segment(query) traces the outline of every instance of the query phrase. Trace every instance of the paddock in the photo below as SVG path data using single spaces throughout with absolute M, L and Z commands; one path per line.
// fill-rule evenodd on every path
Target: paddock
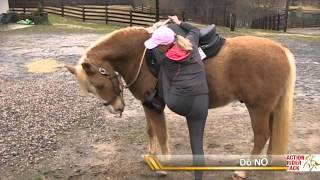
M 62 33 L 58 30 L 43 31 L 38 29 L 28 29 L 0 32 L 1 45 L 0 50 L 0 160 L 0 179 L 152 179 L 160 178 L 150 171 L 148 166 L 143 162 L 142 155 L 147 154 L 147 144 L 146 123 L 142 107 L 129 91 L 125 91 L 126 108 L 121 119 L 109 113 L 99 100 L 92 96 L 88 97 L 79 96 L 77 81 L 61 66 L 66 63 L 75 65 L 86 47 L 104 34 L 89 31 L 68 31 Z M 316 154 L 320 152 L 320 133 L 319 129 L 320 121 L 320 35 L 290 34 L 281 34 L 251 31 L 237 34 L 226 34 L 226 36 L 242 35 L 246 33 L 267 37 L 276 40 L 291 50 L 295 56 L 297 69 L 297 80 L 294 101 L 294 112 L 288 152 L 296 154 Z M 224 107 L 210 110 L 205 131 L 205 154 L 246 154 L 250 151 L 253 144 L 252 140 L 253 135 L 248 112 L 243 104 L 236 102 Z M 165 109 L 170 138 L 169 144 L 173 154 L 190 154 L 188 133 L 185 119 Z M 294 174 L 283 172 L 263 172 L 257 171 L 250 174 L 250 179 L 315 179 L 319 175 L 314 173 Z M 205 173 L 204 179 L 229 179 L 233 171 L 210 171 Z M 167 176 L 160 179 L 193 179 L 193 172 L 169 172 Z M 51 72 L 35 67 L 43 62 L 47 67 L 52 67 Z

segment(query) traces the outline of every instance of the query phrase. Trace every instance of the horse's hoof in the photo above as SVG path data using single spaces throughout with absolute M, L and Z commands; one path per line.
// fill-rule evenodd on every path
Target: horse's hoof
M 241 180 L 246 179 L 246 172 L 244 171 L 235 171 L 233 174 L 232 179 L 235 180 Z
M 157 176 L 159 177 L 163 177 L 167 176 L 167 172 L 165 171 L 156 171 Z

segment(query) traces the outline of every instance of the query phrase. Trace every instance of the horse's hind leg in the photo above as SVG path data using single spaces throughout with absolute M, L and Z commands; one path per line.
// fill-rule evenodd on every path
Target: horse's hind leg
M 270 125 L 270 117 L 271 113 L 265 109 L 262 108 L 252 107 L 247 106 L 250 116 L 253 130 L 254 134 L 254 146 L 252 151 L 251 152 L 252 155 L 259 155 L 262 151 L 268 139 L 270 138 L 271 130 L 269 127 Z M 233 179 L 242 179 L 246 178 L 246 172 L 244 171 L 236 171 L 235 170 Z
M 272 151 L 272 135 L 273 121 L 273 114 L 272 112 L 269 119 L 269 123 L 270 135 L 268 147 L 267 154 L 270 155 L 271 155 Z
M 271 132 L 269 127 L 270 117 L 271 112 L 261 108 L 252 108 L 248 107 L 249 112 L 251 120 L 253 130 L 254 134 L 254 147 L 251 153 L 252 155 L 256 155 L 260 154 L 264 147 L 267 141 L 270 137 Z
M 160 145 L 161 150 L 161 154 L 165 155 L 169 155 L 170 153 L 169 147 L 168 144 L 168 135 L 167 130 L 164 113 L 158 113 L 149 109 L 148 108 L 143 106 L 144 108 L 145 113 L 147 122 L 147 130 L 149 138 L 149 153 L 151 154 L 155 154 L 156 152 L 156 136 L 158 139 L 158 141 Z

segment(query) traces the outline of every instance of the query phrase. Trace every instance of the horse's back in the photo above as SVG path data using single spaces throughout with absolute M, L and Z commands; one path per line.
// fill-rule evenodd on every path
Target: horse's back
M 285 84 L 290 71 L 290 66 L 285 52 L 285 48 L 278 43 L 265 38 L 250 36 L 238 36 L 240 37 L 228 38 L 218 55 L 211 59 L 208 59 L 205 63 L 208 77 L 208 81 L 210 92 L 210 101 L 211 107 L 216 107 L 224 105 L 234 100 L 240 100 L 248 104 L 254 105 L 263 100 L 266 104 L 270 103 L 270 106 L 274 105 L 279 97 L 284 88 L 283 84 Z M 267 102 L 268 99 L 271 102 Z

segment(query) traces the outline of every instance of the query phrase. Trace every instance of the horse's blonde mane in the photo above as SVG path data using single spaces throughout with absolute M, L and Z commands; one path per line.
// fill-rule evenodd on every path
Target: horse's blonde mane
M 80 64 L 84 62 L 86 58 L 88 52 L 92 50 L 94 48 L 98 46 L 112 38 L 119 36 L 125 36 L 125 34 L 135 33 L 139 31 L 145 31 L 150 34 L 156 29 L 161 26 L 165 25 L 168 22 L 166 21 L 160 21 L 155 23 L 151 26 L 146 28 L 139 26 L 128 27 L 116 30 L 111 32 L 100 38 L 87 48 L 84 54 L 80 59 L 78 64 Z
M 89 52 L 92 49 L 98 46 L 103 43 L 104 43 L 110 39 L 120 36 L 125 36 L 127 34 L 135 33 L 139 31 L 146 31 L 147 33 L 147 29 L 143 27 L 138 27 L 133 26 L 135 27 L 128 27 L 116 30 L 112 32 L 107 34 L 104 36 L 100 38 L 96 41 L 90 46 L 86 49 L 86 53 L 85 54 Z

